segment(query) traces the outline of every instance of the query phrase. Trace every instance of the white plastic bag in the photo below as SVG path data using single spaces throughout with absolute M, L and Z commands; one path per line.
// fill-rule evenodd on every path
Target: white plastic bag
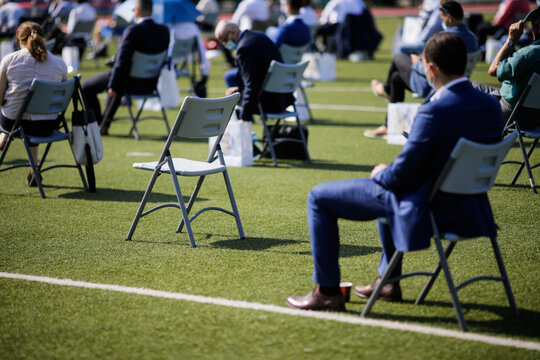
M 331 81 L 336 80 L 336 57 L 334 54 L 326 53 L 305 53 L 302 58 L 302 62 L 308 60 L 309 64 L 304 72 L 304 79 L 323 81 Z
M 233 115 L 226 129 L 221 141 L 221 147 L 224 157 L 225 165 L 233 167 L 253 166 L 253 150 L 252 127 L 252 122 L 244 122 L 238 121 L 235 111 Z M 216 136 L 209 139 L 209 146 L 211 148 L 216 140 Z
M 70 73 L 75 72 L 79 70 L 79 51 L 78 47 L 74 46 L 66 46 L 62 48 L 62 58 L 66 65 L 67 65 L 68 73 Z
M 90 161 L 89 157 L 91 154 L 91 160 L 92 164 L 98 163 L 103 157 L 103 147 L 99 128 L 96 121 L 88 123 L 87 125 L 72 125 L 72 130 L 70 134 L 70 142 L 73 153 L 77 163 L 83 165 L 90 165 L 89 161 Z
M 485 45 L 486 50 L 485 51 L 485 59 L 486 63 L 491 64 L 495 58 L 495 57 L 503 45 L 506 40 L 506 36 L 504 39 L 505 40 L 487 39 Z
M 181 99 L 178 87 L 178 84 L 175 71 L 165 66 L 161 71 L 157 86 L 158 91 L 160 95 L 161 101 L 164 108 L 175 108 L 179 106 Z
M 406 137 L 402 133 L 403 131 L 408 133 L 410 130 L 419 107 L 422 105 L 419 103 L 389 103 L 387 117 L 388 117 L 387 128 L 388 131 L 387 136 L 387 143 L 389 144 L 404 145 L 407 141 Z

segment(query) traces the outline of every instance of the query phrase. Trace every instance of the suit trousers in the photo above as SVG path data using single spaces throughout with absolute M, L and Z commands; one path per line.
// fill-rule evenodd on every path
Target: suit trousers
M 339 286 L 340 279 L 339 258 L 339 248 L 340 244 L 338 224 L 338 219 L 344 219 L 358 221 L 368 221 L 387 216 L 386 198 L 389 191 L 385 189 L 370 179 L 349 179 L 322 183 L 313 188 L 309 194 L 307 202 L 308 220 L 314 266 L 313 281 L 322 286 Z M 383 274 L 395 250 L 389 226 L 378 221 L 378 227 L 382 248 L 382 255 L 378 269 L 379 274 Z M 398 264 L 392 276 L 401 275 L 401 264 Z
M 413 91 L 410 88 L 410 78 L 412 70 L 412 62 L 409 55 L 401 54 L 396 54 L 393 59 L 389 69 L 387 79 L 384 85 L 385 92 L 390 95 L 389 101 L 392 103 L 399 102 L 403 102 L 405 98 L 405 90 Z
M 98 99 L 98 94 L 108 91 L 108 83 L 112 73 L 111 71 L 107 71 L 94 76 L 83 82 L 82 87 L 88 108 L 93 110 L 99 125 L 103 123 L 109 125 L 118 108 L 122 94 L 118 93 L 116 97 L 107 96 L 105 107 L 107 114 L 102 114 L 100 103 Z

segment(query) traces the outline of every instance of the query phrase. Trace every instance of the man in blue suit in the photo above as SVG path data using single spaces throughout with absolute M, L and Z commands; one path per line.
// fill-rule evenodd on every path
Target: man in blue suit
M 276 46 L 264 33 L 248 30 L 240 31 L 238 25 L 228 20 L 222 20 L 217 24 L 215 33 L 217 40 L 221 42 L 226 48 L 232 51 L 236 50 L 236 58 L 238 66 L 238 74 L 236 79 L 239 86 L 229 87 L 226 92 L 227 95 L 237 92 L 241 92 L 241 97 L 239 101 L 240 112 L 239 119 L 246 121 L 253 121 L 253 114 L 258 113 L 258 106 L 259 96 L 267 71 L 272 60 L 283 62 L 280 52 Z M 263 92 L 260 96 L 260 101 L 265 112 L 280 112 L 290 105 L 294 103 L 294 97 L 290 94 L 282 94 Z
M 284 24 L 278 27 L 277 30 L 274 41 L 278 49 L 279 49 L 282 44 L 286 44 L 292 46 L 303 46 L 309 44 L 311 41 L 311 31 L 308 25 L 305 24 L 300 15 L 300 9 L 302 6 L 302 0 L 287 0 L 287 9 L 289 16 Z
M 169 31 L 166 26 L 155 23 L 152 19 L 152 0 L 137 0 L 134 8 L 134 12 L 137 19 L 137 23 L 127 27 L 124 33 L 116 55 L 114 66 L 112 70 L 97 75 L 85 81 L 82 86 L 86 99 L 88 107 L 93 110 L 96 117 L 101 126 L 102 135 L 107 135 L 113 117 L 119 105 L 123 94 L 129 87 L 130 93 L 147 93 L 153 90 L 157 84 L 157 79 L 134 79 L 129 76 L 132 58 L 135 51 L 147 54 L 158 54 L 168 49 L 169 41 Z M 101 109 L 97 94 L 107 90 L 106 114 L 101 115 Z
M 329 309 L 344 310 L 344 299 L 340 291 L 339 247 L 338 218 L 363 221 L 386 217 L 389 224 L 377 223 L 382 246 L 382 255 L 378 269 L 378 274 L 383 274 L 395 251 L 412 251 L 429 247 L 432 233 L 429 220 L 428 198 L 435 181 L 448 159 L 451 152 L 460 137 L 483 143 L 492 143 L 500 141 L 504 122 L 500 107 L 494 98 L 473 88 L 464 74 L 467 58 L 464 42 L 459 36 L 451 33 L 438 33 L 428 40 L 423 53 L 425 73 L 437 91 L 419 108 L 409 135 L 409 140 L 395 160 L 389 165 L 379 164 L 372 170 L 370 179 L 350 179 L 319 184 L 309 194 L 307 205 L 314 266 L 313 280 L 317 285 L 306 297 L 289 297 L 286 302 L 293 308 L 311 310 Z M 449 230 L 463 236 L 496 236 L 496 227 L 487 194 L 459 196 L 438 192 L 431 206 L 441 233 Z M 387 300 L 398 301 L 402 299 L 400 284 L 385 285 L 381 296 Z M 361 297 L 369 297 L 380 280 L 380 276 L 369 286 L 355 286 L 354 293 Z M 401 264 L 398 264 L 393 276 L 401 275 Z

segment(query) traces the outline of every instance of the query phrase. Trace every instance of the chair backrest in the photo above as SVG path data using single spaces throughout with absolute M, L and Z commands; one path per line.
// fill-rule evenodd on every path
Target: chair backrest
M 167 50 L 157 54 L 147 54 L 135 51 L 132 58 L 132 63 L 130 73 L 130 77 L 135 78 L 144 78 L 149 79 L 158 77 L 167 55 Z
M 466 77 L 470 77 L 475 68 L 478 61 L 479 61 L 482 56 L 482 51 L 480 48 L 479 50 L 467 54 L 467 62 L 465 71 L 465 75 Z
M 174 59 L 179 58 L 186 58 L 192 53 L 196 39 L 195 37 L 192 38 L 186 39 L 180 40 L 182 39 L 175 39 L 172 48 L 171 52 L 170 57 Z
M 302 76 L 309 62 L 307 61 L 295 64 L 284 64 L 273 60 L 270 64 L 269 68 L 262 86 L 261 92 L 263 91 L 275 93 L 293 93 L 298 86 L 302 78 Z
M 522 105 L 527 108 L 536 109 L 540 109 L 540 75 L 536 73 L 533 73 L 530 78 L 527 85 L 526 89 L 523 91 L 522 96 L 524 96 L 523 104 Z
M 77 35 L 86 35 L 91 36 L 93 33 L 94 28 L 96 20 L 89 20 L 87 21 L 77 21 L 72 32 L 72 36 Z
M 62 82 L 54 82 L 35 79 L 32 81 L 28 97 L 28 102 L 25 109 L 20 109 L 27 113 L 38 114 L 58 114 L 66 110 L 72 97 L 75 86 L 75 78 Z
M 284 43 L 280 46 L 279 50 L 283 59 L 284 63 L 289 64 L 294 64 L 299 63 L 302 59 L 303 54 L 306 52 L 311 45 L 310 43 L 302 46 L 292 46 Z
M 505 133 L 512 129 L 513 130 L 517 130 L 516 126 L 519 126 L 518 122 L 524 121 L 540 125 L 540 75 L 534 72 L 531 76 L 518 101 L 514 107 L 506 123 L 503 133 Z
M 450 193 L 459 194 L 478 194 L 486 192 L 492 187 L 501 164 L 517 137 L 517 133 L 513 133 L 496 144 L 484 144 L 478 143 L 462 138 L 458 141 L 453 150 L 447 163 L 440 174 L 433 191 L 432 196 L 439 190 Z
M 175 123 L 170 135 L 185 138 L 207 138 L 215 136 L 222 136 L 229 121 L 240 96 L 239 92 L 226 97 L 212 99 L 208 98 L 186 97 L 179 112 Z

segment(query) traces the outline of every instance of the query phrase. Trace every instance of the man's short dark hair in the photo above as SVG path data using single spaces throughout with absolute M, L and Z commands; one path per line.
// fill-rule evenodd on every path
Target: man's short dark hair
M 138 7 L 141 13 L 144 14 L 148 15 L 152 14 L 152 0 L 136 0 L 136 4 Z
M 303 1 L 301 0 L 287 0 L 287 4 L 294 10 L 299 11 L 303 4 Z
M 437 65 L 442 72 L 447 75 L 454 75 L 463 76 L 464 74 L 467 62 L 467 54 L 465 45 L 462 39 L 456 34 L 445 32 L 441 32 L 430 37 L 423 50 L 425 61 L 432 62 Z
M 464 14 L 462 6 L 457 2 L 455 1 L 447 1 L 442 4 L 441 3 L 440 11 L 441 11 L 445 14 L 452 16 L 452 18 L 459 20 L 463 20 Z

